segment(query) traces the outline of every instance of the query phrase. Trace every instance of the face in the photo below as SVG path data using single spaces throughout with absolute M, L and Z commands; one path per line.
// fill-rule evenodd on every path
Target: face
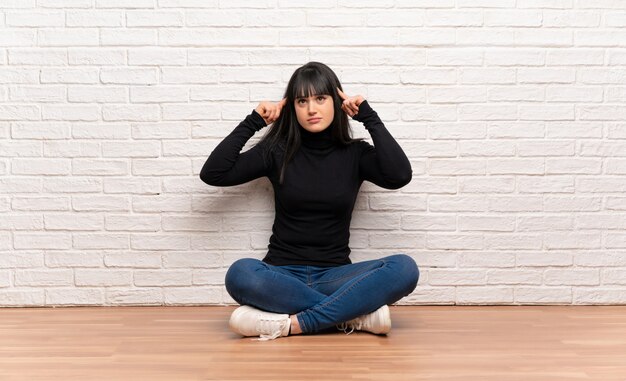
M 298 122 L 302 127 L 308 131 L 316 133 L 325 130 L 332 122 L 334 118 L 334 109 L 333 100 L 331 96 L 327 94 L 320 94 L 316 95 L 312 95 L 308 98 L 297 98 L 294 103 Z

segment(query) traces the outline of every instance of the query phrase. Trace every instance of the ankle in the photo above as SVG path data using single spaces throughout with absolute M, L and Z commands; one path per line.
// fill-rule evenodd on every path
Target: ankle
M 297 318 L 296 315 L 290 315 L 291 324 L 290 331 L 290 335 L 300 334 L 303 332 L 302 331 Z

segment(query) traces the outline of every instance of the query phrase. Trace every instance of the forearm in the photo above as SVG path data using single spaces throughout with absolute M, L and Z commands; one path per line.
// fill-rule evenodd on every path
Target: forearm
M 241 157 L 241 151 L 249 139 L 258 131 L 266 125 L 262 117 L 254 110 L 227 136 L 217 145 L 207 159 L 200 172 L 200 179 L 204 182 L 210 185 L 232 185 L 246 181 L 250 176 L 251 167 L 245 163 L 238 163 Z
M 410 181 L 412 176 L 412 170 L 410 162 L 404 151 L 393 137 L 379 117 L 377 113 L 372 109 L 367 101 L 363 101 L 359 106 L 359 113 L 354 116 L 355 120 L 362 122 L 372 138 L 375 150 L 375 162 L 380 175 L 390 184 L 403 186 Z

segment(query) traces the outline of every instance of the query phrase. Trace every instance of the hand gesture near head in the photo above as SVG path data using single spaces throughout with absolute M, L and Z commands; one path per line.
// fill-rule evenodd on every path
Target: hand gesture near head
M 341 108 L 351 117 L 352 117 L 358 113 L 359 105 L 365 100 L 363 96 L 359 95 L 349 97 L 338 88 L 337 89 L 339 94 L 343 101 Z
M 276 103 L 271 102 L 267 101 L 263 101 L 259 103 L 255 110 L 257 111 L 265 121 L 267 125 L 268 124 L 272 123 L 277 120 L 280 114 L 281 110 L 284 106 L 286 104 L 287 98 L 283 98 L 282 100 Z

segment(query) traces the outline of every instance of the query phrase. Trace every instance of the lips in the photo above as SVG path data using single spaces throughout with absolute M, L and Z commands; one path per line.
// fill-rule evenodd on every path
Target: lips
M 322 119 L 320 118 L 311 118 L 313 119 L 309 119 L 307 120 L 311 123 L 316 123 L 320 121 Z

